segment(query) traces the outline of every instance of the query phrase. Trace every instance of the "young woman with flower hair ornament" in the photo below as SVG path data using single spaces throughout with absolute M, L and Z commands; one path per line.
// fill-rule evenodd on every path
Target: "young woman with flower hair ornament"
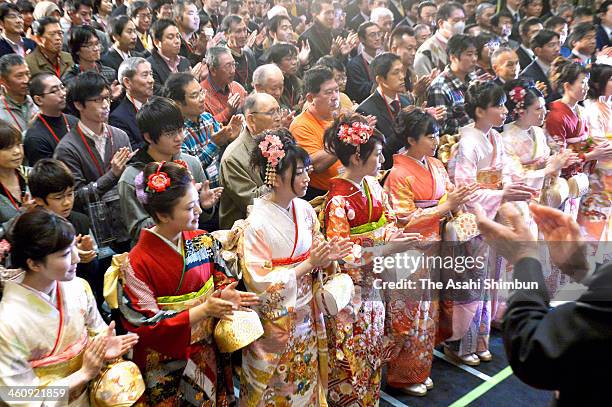
M 271 193 L 255 199 L 249 216 L 243 223 L 242 253 L 243 277 L 246 288 L 260 297 L 263 304 L 256 308 L 264 329 L 264 335 L 243 350 L 240 396 L 240 406 L 326 406 L 325 396 L 327 391 L 327 346 L 323 316 L 313 300 L 313 283 L 317 270 L 349 254 L 353 245 L 348 239 L 336 238 L 326 242 L 321 234 L 316 214 L 309 203 L 301 199 L 306 193 L 309 181 L 310 159 L 306 151 L 297 145 L 288 130 L 282 129 L 264 131 L 257 139 L 257 147 L 253 152 L 251 162 L 271 189 Z
M 135 179 L 136 197 L 154 221 L 156 226 L 142 230 L 138 242 L 123 260 L 117 291 L 118 305 L 123 324 L 128 331 L 137 332 L 142 340 L 134 349 L 134 360 L 141 369 L 147 388 L 142 401 L 148 405 L 168 404 L 175 405 L 199 405 L 203 402 L 218 406 L 228 406 L 234 397 L 229 354 L 220 354 L 212 342 L 212 336 L 216 323 L 221 319 L 227 319 L 238 307 L 258 305 L 259 301 L 256 295 L 236 290 L 236 282 L 221 254 L 221 243 L 208 233 L 197 228 L 201 211 L 198 191 L 184 161 L 171 162 L 150 162 Z
M 382 277 L 374 272 L 371 255 L 381 257 L 412 249 L 421 237 L 419 233 L 405 233 L 402 227 L 398 227 L 386 194 L 376 178 L 384 160 L 382 153 L 385 138 L 374 128 L 368 125 L 366 118 L 358 114 L 340 115 L 325 132 L 324 141 L 326 150 L 337 157 L 346 169 L 342 176 L 331 179 L 329 191 L 324 208 L 324 227 L 327 238 L 347 238 L 363 249 L 363 254 L 357 251 L 340 266 L 340 270 L 351 277 L 355 286 L 355 293 L 349 305 L 339 312 L 328 324 L 330 371 L 330 383 L 328 399 L 329 406 L 377 406 L 380 395 L 382 364 L 390 358 L 397 346 L 391 337 L 384 332 L 385 310 L 380 291 L 374 288 L 374 279 Z

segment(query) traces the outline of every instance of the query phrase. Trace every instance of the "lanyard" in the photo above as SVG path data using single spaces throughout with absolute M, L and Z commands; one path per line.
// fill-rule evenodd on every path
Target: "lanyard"
M 43 114 L 38 114 L 38 119 L 44 124 L 56 141 L 58 144 L 60 140 L 56 134 L 42 115 Z M 70 132 L 71 129 L 67 120 L 65 114 L 62 113 L 62 117 L 64 121 L 66 128 L 66 132 Z
M 82 131 L 78 125 L 76 127 L 79 134 L 80 135 L 83 142 L 98 171 L 100 175 L 100 176 L 104 175 L 103 169 L 99 162 L 93 153 Z M 112 135 L 109 131 L 108 135 L 111 145 L 111 155 L 113 152 L 113 144 Z
M 58 54 L 57 61 L 55 64 L 41 51 L 41 54 L 44 58 L 51 66 L 55 72 L 56 75 L 59 79 L 61 77 L 61 73 L 60 58 Z
M 6 187 L 4 184 L 1 184 L 3 188 L 6 195 L 15 209 L 18 210 L 19 210 L 20 205 L 15 201 L 11 193 Z
M 131 96 L 126 93 L 126 95 L 127 99 L 131 102 L 134 107 L 137 113 L 140 110 L 138 109 L 134 100 Z
M 369 82 L 372 82 L 371 73 L 370 75 L 369 65 L 366 61 L 362 53 L 361 56 L 361 61 L 363 66 L 364 66 Z
M 387 111 L 393 122 L 395 120 L 396 114 L 392 112 L 392 111 L 386 99 L 386 97 L 385 95 L 381 95 L 385 104 Z M 400 103 L 400 111 L 401 109 L 401 101 Z M 400 101 L 396 99 L 398 102 Z
M 23 130 L 12 111 L 7 102 L 5 97 L 3 96 L 2 95 L 2 100 L 5 107 L 7 111 L 16 125 L 20 132 L 23 131 Z

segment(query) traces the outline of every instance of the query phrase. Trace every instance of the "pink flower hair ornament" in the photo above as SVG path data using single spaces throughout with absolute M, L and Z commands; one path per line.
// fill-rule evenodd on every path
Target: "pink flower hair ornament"
M 267 186 L 272 187 L 274 183 L 276 175 L 276 169 L 281 159 L 285 157 L 285 152 L 283 148 L 283 144 L 279 137 L 273 134 L 268 133 L 265 137 L 259 144 L 259 148 L 262 153 L 262 156 L 267 159 L 266 169 L 266 173 L 264 182 Z
M 350 124 L 344 123 L 339 126 L 338 135 L 339 139 L 344 143 L 358 147 L 363 144 L 367 143 L 374 131 L 372 127 L 365 123 L 355 121 Z
M 521 86 L 515 86 L 508 94 L 511 100 L 515 103 L 515 107 L 513 110 L 513 114 L 515 118 L 518 118 L 519 113 L 525 108 L 525 97 L 527 92 L 525 88 Z

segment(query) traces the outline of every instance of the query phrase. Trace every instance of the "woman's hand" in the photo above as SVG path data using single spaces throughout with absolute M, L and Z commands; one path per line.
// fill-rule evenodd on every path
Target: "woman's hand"
M 104 357 L 105 361 L 110 361 L 115 359 L 123 355 L 127 352 L 138 342 L 139 338 L 137 334 L 133 333 L 129 333 L 125 335 L 116 336 L 114 328 L 115 328 L 115 321 L 112 321 L 109 325 L 107 334 L 108 340 L 106 351 Z
M 223 191 L 223 187 L 210 188 L 210 182 L 207 180 L 196 184 L 196 188 L 199 192 L 199 198 L 200 204 L 203 209 L 207 209 L 211 208 L 218 202 Z
M 235 289 L 238 283 L 237 281 L 232 283 L 226 287 L 221 291 L 220 298 L 226 301 L 233 303 L 236 309 L 239 307 L 245 307 L 256 306 L 260 304 L 261 300 L 257 294 L 253 293 L 240 291 Z
M 563 168 L 565 168 L 577 163 L 580 161 L 578 154 L 569 149 L 565 149 L 556 154 L 550 156 L 547 161 L 545 171 L 547 175 L 554 174 Z
M 341 238 L 336 236 L 327 242 L 330 250 L 330 260 L 335 261 L 340 260 L 346 257 L 352 253 L 353 244 L 349 238 Z
M 220 289 L 208 297 L 205 302 L 198 306 L 204 310 L 205 317 L 211 317 L 219 319 L 230 320 L 229 316 L 233 314 L 234 305 L 232 302 L 224 300 L 221 297 L 220 299 L 221 293 Z
M 512 183 L 504 186 L 503 191 L 503 202 L 518 201 L 526 201 L 532 198 L 533 195 L 537 192 L 536 189 L 532 188 L 520 183 Z
M 82 365 L 80 370 L 88 380 L 91 380 L 99 374 L 105 362 L 104 356 L 107 350 L 108 342 L 108 336 L 102 335 L 94 338 L 87 346 L 84 353 Z
M 596 144 L 592 151 L 586 154 L 585 155 L 586 160 L 603 160 L 612 158 L 612 145 L 606 141 Z
M 409 250 L 414 249 L 421 240 L 423 236 L 419 233 L 405 232 L 404 229 L 394 227 L 390 228 L 386 237 L 386 247 L 384 251 L 385 256 L 390 254 L 397 253 Z
M 311 247 L 309 261 L 313 268 L 324 268 L 328 266 L 331 262 L 330 255 L 330 246 L 326 241 L 322 240 L 314 240 Z
M 454 189 L 448 193 L 446 202 L 440 206 L 444 206 L 445 212 L 451 211 L 455 211 L 459 206 L 464 204 L 472 198 L 472 194 L 480 188 L 479 184 L 474 183 L 467 185 L 463 185 L 459 187 Z

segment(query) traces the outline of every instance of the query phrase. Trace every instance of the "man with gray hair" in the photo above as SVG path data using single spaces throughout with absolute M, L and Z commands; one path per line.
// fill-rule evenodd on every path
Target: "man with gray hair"
M 255 142 L 255 137 L 264 131 L 280 127 L 281 121 L 281 109 L 276 99 L 271 95 L 264 93 L 253 93 L 246 98 L 243 109 L 246 120 L 246 125 L 237 139 L 229 144 L 221 159 L 219 182 L 224 189 L 220 200 L 219 223 L 220 229 L 230 229 L 236 220 L 246 218 L 247 207 L 253 203 L 253 199 L 261 196 L 268 191 L 258 171 L 253 171 L 250 165 L 251 154 L 257 146 Z
M 370 21 L 378 25 L 383 33 L 384 36 L 391 32 L 393 28 L 393 13 L 388 8 L 382 7 L 377 7 L 372 10 L 370 16 Z
M 489 33 L 496 34 L 492 31 L 491 20 L 496 11 L 496 4 L 485 2 L 478 5 L 475 12 L 475 20 L 477 24 L 480 28 L 482 33 Z
M 284 76 L 280 68 L 275 64 L 265 64 L 256 68 L 253 74 L 253 86 L 256 93 L 266 93 L 274 97 L 280 105 L 280 99 L 283 93 L 284 87 Z
M 126 95 L 119 105 L 113 110 L 109 118 L 109 124 L 126 132 L 130 140 L 131 145 L 133 150 L 143 147 L 145 142 L 137 125 L 136 116 L 142 105 L 153 95 L 154 87 L 154 80 L 151 65 L 147 60 L 141 57 L 131 57 L 123 61 L 119 67 L 118 74 L 118 79 L 120 83 L 126 91 Z
M 8 54 L 0 57 L 0 83 L 4 89 L 3 95 L 0 97 L 3 103 L 0 104 L 0 118 L 16 128 L 22 133 L 26 130 L 31 119 L 37 114 L 39 110 L 29 95 L 29 89 L 30 71 L 23 57 L 16 54 Z
M 202 81 L 201 85 L 206 94 L 204 103 L 206 111 L 210 112 L 217 121 L 223 124 L 228 124 L 231 118 L 242 105 L 247 94 L 243 86 L 234 81 L 236 70 L 236 66 L 235 61 L 229 48 L 223 47 L 211 47 L 207 52 L 206 62 L 209 69 L 209 74 L 206 80 Z

